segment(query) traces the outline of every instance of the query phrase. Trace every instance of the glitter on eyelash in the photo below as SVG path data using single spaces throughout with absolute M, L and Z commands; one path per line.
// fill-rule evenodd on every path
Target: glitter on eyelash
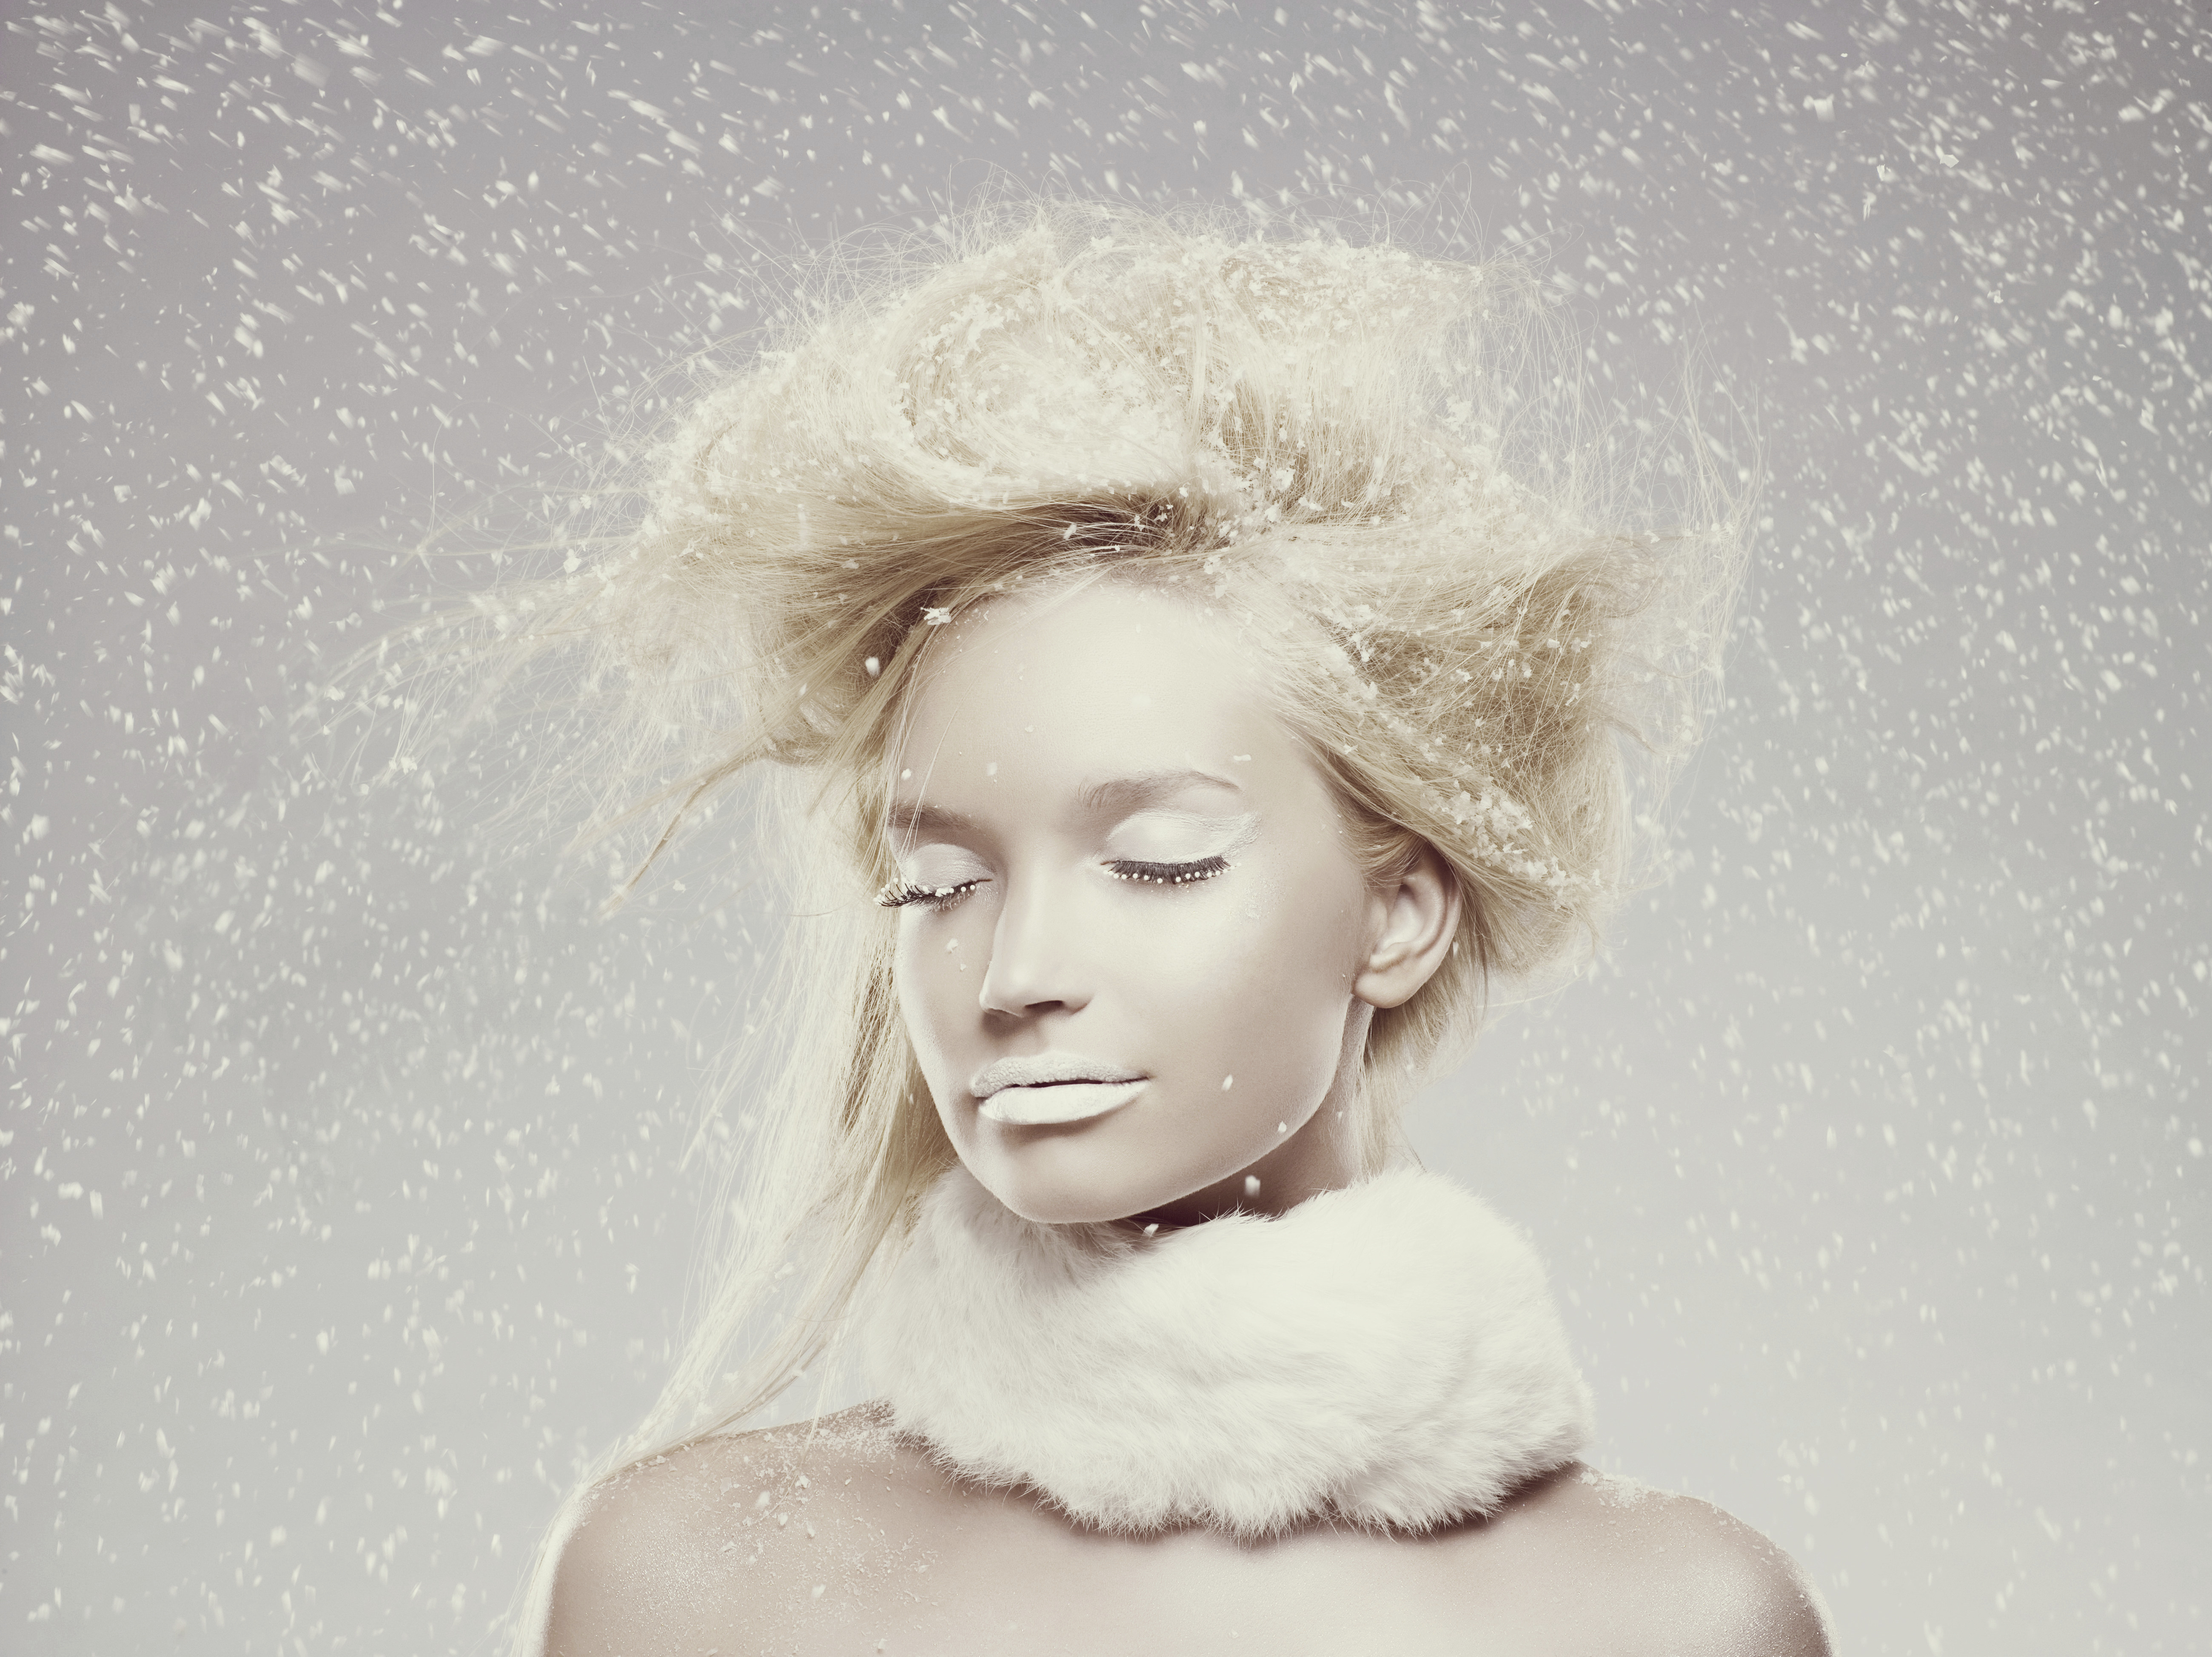
M 1229 865 L 1220 859 L 1208 859 L 1175 874 L 1157 874 L 1109 869 L 1107 872 L 1113 878 L 1151 883 L 1182 884 L 1212 878 L 1225 871 Z
M 1118 880 L 1158 884 L 1185 884 L 1209 879 L 1226 871 L 1230 865 L 1226 860 L 1217 857 L 1200 860 L 1190 865 L 1152 865 L 1165 869 L 1176 869 L 1176 872 L 1154 873 L 1137 870 L 1106 869 L 1105 873 Z M 941 902 L 960 895 L 981 883 L 974 880 L 928 889 L 893 880 L 880 887 L 874 900 L 879 907 L 894 907 L 917 902 Z
M 886 907 L 899 907 L 911 902 L 942 901 L 970 889 L 977 883 L 972 881 L 933 888 L 923 888 L 894 880 L 884 883 L 876 895 L 875 901 L 878 906 Z

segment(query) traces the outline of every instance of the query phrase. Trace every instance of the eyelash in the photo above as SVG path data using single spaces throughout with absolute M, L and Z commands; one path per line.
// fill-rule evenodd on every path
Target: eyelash
M 981 878 L 933 889 L 893 880 L 879 889 L 875 901 L 881 907 L 893 909 L 920 902 L 934 911 L 942 911 L 949 907 L 968 891 L 984 883 Z
M 1162 863 L 1128 859 L 1115 859 L 1107 865 L 1107 872 L 1115 878 L 1152 883 L 1182 884 L 1211 878 L 1226 871 L 1229 865 L 1224 858 L 1216 856 L 1186 863 Z
M 1115 879 L 1158 884 L 1180 885 L 1210 879 L 1225 871 L 1230 865 L 1225 859 L 1217 856 L 1188 862 L 1167 863 L 1133 859 L 1113 859 L 1106 866 L 1106 872 Z M 878 905 L 894 909 L 919 902 L 939 913 L 951 907 L 964 894 L 986 882 L 980 878 L 946 886 L 930 888 L 910 883 L 888 882 L 876 896 Z

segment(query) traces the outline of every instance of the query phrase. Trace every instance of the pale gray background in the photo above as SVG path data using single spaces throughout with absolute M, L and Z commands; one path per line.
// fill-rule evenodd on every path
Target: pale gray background
M 676 357 L 757 322 L 756 271 L 854 226 L 928 222 L 994 180 L 1127 198 L 1304 203 L 1438 249 L 1533 251 L 1589 343 L 1593 388 L 1630 416 L 1680 406 L 1685 361 L 1705 410 L 1757 434 L 1769 487 L 1724 708 L 1682 798 L 1674 878 L 1638 901 L 1595 980 L 1504 1017 L 1469 1069 L 1422 1108 L 1425 1150 L 1538 1234 L 1602 1405 L 1598 1463 L 1717 1501 L 1795 1551 L 1830 1602 L 1849 1653 L 2183 1652 L 2206 1642 L 2205 788 L 2212 29 L 2186 4 L 1198 3 L 766 5 L 27 5 L 6 7 L 0 516 L 8 760 L 0 1200 L 0 1651 L 424 1653 L 478 1642 L 572 1467 L 641 1410 L 678 1320 L 697 1193 L 673 1164 L 710 1059 L 743 1017 L 764 925 L 710 847 L 611 923 L 593 916 L 604 872 L 479 830 L 531 756 L 492 750 L 434 793 L 356 793 L 343 744 L 287 723 L 319 675 L 378 628 L 490 571 L 399 556 L 434 520 L 587 480 Z

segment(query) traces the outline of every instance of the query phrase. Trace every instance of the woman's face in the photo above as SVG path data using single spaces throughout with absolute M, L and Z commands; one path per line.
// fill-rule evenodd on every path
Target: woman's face
M 1242 650 L 1228 631 L 1171 597 L 1110 582 L 988 604 L 938 638 L 891 770 L 890 833 L 903 892 L 895 973 L 905 1026 L 947 1133 L 967 1167 L 1012 1211 L 1041 1222 L 1197 1218 L 1234 1205 L 1273 1211 L 1355 1176 L 1350 1125 L 1341 1118 L 1371 1008 L 1407 995 L 1373 978 L 1374 958 L 1403 902 L 1369 889 L 1344 842 L 1339 814 L 1315 767 L 1257 694 Z

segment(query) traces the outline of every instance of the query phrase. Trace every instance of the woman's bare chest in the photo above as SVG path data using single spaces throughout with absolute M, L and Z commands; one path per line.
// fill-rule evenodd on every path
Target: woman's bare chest
M 927 1530 L 822 1524 L 781 1530 L 775 1547 L 726 1556 L 728 1604 L 740 1612 L 720 1653 L 862 1654 L 1065 1654 L 1065 1657 L 1165 1657 L 1243 1650 L 1339 1656 L 1370 1650 L 1419 1657 L 1536 1651 L 1523 1585 L 1504 1569 L 1487 1570 L 1480 1547 L 1323 1533 L 1254 1548 L 1198 1535 L 1129 1541 L 1074 1533 L 1042 1520 L 1033 1524 L 984 1522 Z

